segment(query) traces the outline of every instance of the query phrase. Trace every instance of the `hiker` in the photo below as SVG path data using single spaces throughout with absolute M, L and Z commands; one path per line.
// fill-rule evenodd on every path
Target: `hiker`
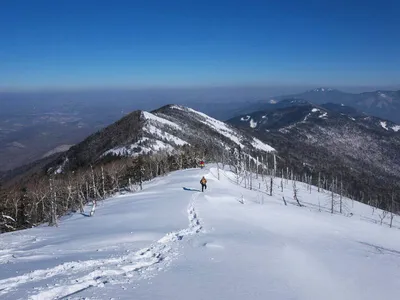
M 202 192 L 204 192 L 204 189 L 208 188 L 207 187 L 206 182 L 207 184 L 207 181 L 204 176 L 203 176 L 201 180 L 200 181 L 202 188 Z
M 200 161 L 200 163 L 199 164 L 201 169 L 205 168 L 204 167 L 204 161 Z

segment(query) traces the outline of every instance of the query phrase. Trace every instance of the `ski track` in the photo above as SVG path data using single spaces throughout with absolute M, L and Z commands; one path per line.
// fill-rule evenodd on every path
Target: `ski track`
M 53 285 L 47 284 L 45 288 L 40 286 L 32 288 L 38 293 L 28 298 L 33 300 L 40 299 L 63 299 L 77 294 L 90 288 L 97 287 L 102 287 L 106 284 L 117 284 L 129 282 L 132 280 L 147 279 L 156 275 L 156 271 L 168 266 L 179 254 L 177 248 L 173 248 L 175 243 L 187 237 L 198 233 L 202 231 L 202 226 L 197 215 L 194 204 L 199 194 L 194 194 L 187 208 L 189 223 L 187 228 L 174 232 L 170 232 L 161 238 L 151 246 L 122 256 L 96 260 L 76 261 L 69 262 L 58 265 L 52 268 L 37 270 L 18 276 L 0 280 L 0 296 L 7 294 L 17 289 L 22 285 L 27 283 L 38 282 L 62 275 L 68 274 L 68 279 L 61 280 Z

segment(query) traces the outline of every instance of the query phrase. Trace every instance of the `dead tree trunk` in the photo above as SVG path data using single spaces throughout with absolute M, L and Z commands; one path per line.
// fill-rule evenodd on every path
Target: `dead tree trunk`
M 57 195 L 56 194 L 56 190 L 54 189 L 53 180 L 52 178 L 49 179 L 50 199 L 50 215 L 49 226 L 58 226 L 57 222 L 56 207 L 56 199 Z
M 105 184 L 105 180 L 103 166 L 101 166 L 101 170 L 102 182 L 102 193 L 103 195 L 102 194 L 103 199 L 106 198 Z
M 318 176 L 318 192 L 320 192 L 321 179 L 320 175 L 321 175 L 319 171 Z
M 334 212 L 334 190 L 333 192 L 334 187 L 334 183 L 332 180 L 331 189 L 331 214 L 335 213 Z
M 270 196 L 272 196 L 273 190 L 273 177 L 271 177 L 270 180 Z
M 389 227 L 392 228 L 393 221 L 395 208 L 394 201 L 394 193 L 392 192 L 391 202 L 390 215 L 390 223 Z
M 293 197 L 296 201 L 297 203 L 300 207 L 303 205 L 301 205 L 297 196 L 297 192 L 298 192 L 296 185 L 296 181 L 293 181 Z
M 342 197 L 343 191 L 343 184 L 341 179 L 340 188 L 340 201 L 339 199 L 340 203 L 339 201 L 340 207 L 340 214 L 342 214 L 342 208 L 343 204 L 342 206 L 343 200 L 343 195 Z

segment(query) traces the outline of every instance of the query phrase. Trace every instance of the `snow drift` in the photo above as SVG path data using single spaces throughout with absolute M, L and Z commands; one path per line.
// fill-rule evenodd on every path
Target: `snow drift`
M 394 299 L 400 292 L 400 275 L 399 268 L 400 258 L 399 219 L 395 216 L 393 229 L 387 228 L 387 215 L 380 226 L 382 211 L 346 198 L 343 199 L 343 213 L 339 214 L 335 203 L 335 214 L 330 214 L 330 195 L 297 182 L 298 197 L 303 207 L 298 207 L 293 196 L 292 182 L 283 180 L 283 192 L 279 178 L 274 179 L 273 197 L 265 193 L 265 181 L 253 177 L 254 190 L 249 190 L 235 184 L 235 175 L 228 171 L 221 171 L 218 179 L 217 168 L 191 169 L 174 172 L 146 183 L 142 192 L 117 196 L 99 203 L 94 217 L 75 214 L 63 218 L 58 228 L 45 226 L 1 235 L 0 246 L 0 295 L 2 299 L 140 299 L 362 299 Z M 204 174 L 208 180 L 208 187 L 205 193 L 197 192 L 199 181 Z M 282 197 L 288 202 L 284 205 Z

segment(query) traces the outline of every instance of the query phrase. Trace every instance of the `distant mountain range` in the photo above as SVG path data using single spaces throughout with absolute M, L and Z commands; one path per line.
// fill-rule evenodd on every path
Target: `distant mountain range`
M 351 181 L 362 190 L 369 193 L 369 197 L 382 191 L 388 183 L 400 179 L 400 126 L 393 122 L 366 114 L 346 105 L 330 103 L 318 105 L 304 100 L 294 98 L 280 101 L 274 104 L 275 109 L 269 109 L 246 114 L 230 119 L 228 123 L 241 128 L 252 134 L 277 149 L 280 156 L 291 161 L 293 165 L 308 165 L 312 169 L 324 170 L 325 173 L 340 177 L 347 178 L 347 183 Z M 319 93 L 319 91 L 313 91 L 312 93 Z
M 315 104 L 324 104 L 326 103 L 341 104 L 355 108 L 361 112 L 395 122 L 400 123 L 400 91 L 381 91 L 367 92 L 356 94 L 344 92 L 335 89 L 327 88 L 317 88 L 303 93 L 279 96 L 270 98 L 266 101 L 260 101 L 254 104 L 249 105 L 243 110 L 247 113 L 265 110 L 275 109 L 275 107 L 280 101 L 289 99 L 296 100 L 303 100 L 311 102 Z

